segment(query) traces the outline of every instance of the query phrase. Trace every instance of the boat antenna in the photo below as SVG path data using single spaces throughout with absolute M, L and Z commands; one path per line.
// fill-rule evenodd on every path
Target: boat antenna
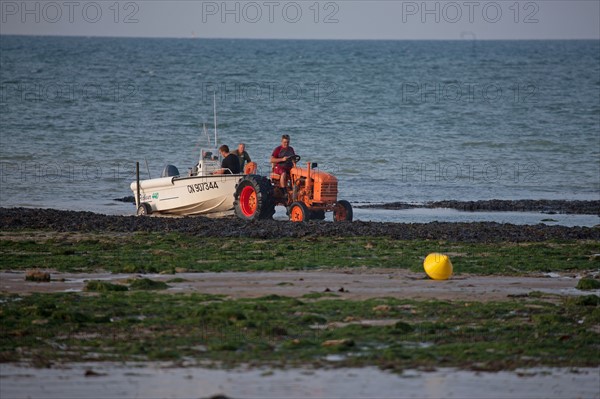
M 149 179 L 151 179 L 150 172 L 147 159 L 145 156 L 145 162 L 148 174 Z
M 206 130 L 206 125 L 207 124 L 203 123 L 203 131 L 207 139 L 209 147 L 211 145 L 210 138 L 210 134 L 209 136 L 207 129 Z
M 195 149 L 194 148 L 194 152 L 198 149 L 200 149 L 199 156 L 199 164 L 202 160 L 203 156 L 202 152 L 201 139 L 199 139 Z M 206 137 L 208 144 L 209 148 L 211 146 L 210 137 L 206 128 L 206 125 L 203 121 L 203 132 Z
M 216 91 L 214 91 L 213 94 L 213 104 L 214 122 L 214 131 L 215 139 L 214 144 L 215 142 L 215 148 L 217 145 L 217 124 L 216 105 Z

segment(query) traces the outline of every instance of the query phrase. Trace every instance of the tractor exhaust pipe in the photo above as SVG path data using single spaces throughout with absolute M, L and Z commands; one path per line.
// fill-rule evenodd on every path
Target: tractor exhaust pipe
M 307 165 L 307 176 L 306 191 L 310 198 L 312 198 L 311 192 L 312 194 L 312 189 L 313 183 L 312 185 L 311 168 L 311 162 L 308 162 Z

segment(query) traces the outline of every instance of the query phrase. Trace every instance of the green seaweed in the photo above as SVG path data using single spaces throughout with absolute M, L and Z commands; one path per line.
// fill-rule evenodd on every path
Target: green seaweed
M 14 232 L 0 236 L 0 270 L 23 270 L 38 268 L 75 272 L 93 272 L 101 270 L 119 273 L 154 273 L 244 271 L 295 270 L 329 269 L 340 267 L 382 267 L 423 271 L 422 261 L 429 252 L 446 252 L 452 261 L 455 274 L 470 273 L 485 275 L 524 275 L 534 272 L 558 272 L 594 270 L 593 254 L 597 253 L 597 242 L 580 240 L 527 243 L 500 242 L 496 243 L 463 243 L 423 240 L 398 240 L 388 237 L 317 237 L 269 239 L 204 237 L 200 240 L 192 234 L 172 233 L 137 233 L 119 236 L 118 241 L 109 233 L 81 233 L 74 236 L 34 232 Z M 23 239 L 33 235 L 37 240 Z
M 170 287 L 164 282 L 160 281 L 156 281 L 146 278 L 141 278 L 137 279 L 129 280 L 131 290 L 164 290 Z
M 54 362 L 96 360 L 100 361 L 131 360 L 182 360 L 213 361 L 225 365 L 251 363 L 255 365 L 323 365 L 330 354 L 343 354 L 337 366 L 375 366 L 399 370 L 409 367 L 456 367 L 492 370 L 539 366 L 598 367 L 600 362 L 597 356 L 598 332 L 594 330 L 600 321 L 600 305 L 598 296 L 554 298 L 550 302 L 539 299 L 510 299 L 502 302 L 424 301 L 378 298 L 359 300 L 323 298 L 304 301 L 281 296 L 234 300 L 212 295 L 196 294 L 164 294 L 146 291 L 113 292 L 106 291 L 92 296 L 82 293 L 52 293 L 21 295 L 0 294 L 0 360 L 5 361 L 26 361 L 41 366 Z M 384 324 L 366 324 L 366 320 L 392 321 Z
M 589 278 L 583 278 L 581 279 L 580 279 L 576 287 L 577 289 L 584 290 L 591 290 L 600 289 L 600 281 L 598 280 L 593 279 Z
M 128 287 L 123 285 L 110 283 L 110 282 L 95 280 L 86 282 L 84 289 L 86 291 L 104 292 L 111 291 L 127 291 Z
M 86 284 L 87 293 L 53 293 L 22 295 L 0 294 L 0 361 L 28 361 L 35 366 L 46 366 L 54 361 L 119 360 L 170 360 L 192 359 L 228 365 L 243 364 L 327 364 L 327 355 L 341 354 L 340 366 L 375 366 L 398 370 L 408 367 L 457 367 L 491 370 L 538 366 L 599 366 L 597 326 L 600 322 L 600 297 L 593 295 L 569 298 L 538 292 L 500 302 L 418 301 L 383 298 L 360 300 L 343 299 L 333 292 L 311 292 L 298 299 L 275 294 L 251 299 L 230 299 L 223 296 L 198 293 L 166 294 L 148 291 L 168 288 L 167 283 L 144 278 L 129 281 L 130 287 L 93 280 Z M 565 272 L 595 270 L 597 242 L 579 240 L 530 243 L 463 243 L 423 240 L 398 240 L 388 237 L 320 237 L 265 239 L 196 237 L 192 234 L 170 233 L 137 233 L 115 237 L 109 233 L 79 233 L 75 235 L 31 231 L 6 233 L 0 236 L 0 270 L 28 270 L 34 268 L 75 272 L 155 273 L 294 270 L 385 267 L 423 272 L 422 261 L 429 252 L 446 252 L 452 260 L 455 274 L 470 273 L 484 275 L 525 275 L 542 272 Z M 366 320 L 389 321 L 378 326 L 360 322 Z M 588 279 L 581 279 L 579 288 L 593 286 Z M 168 283 L 186 282 L 175 276 Z M 281 286 L 295 283 L 283 281 Z
M 174 278 L 173 278 L 166 281 L 166 283 L 178 283 L 189 282 L 190 280 L 178 277 Z

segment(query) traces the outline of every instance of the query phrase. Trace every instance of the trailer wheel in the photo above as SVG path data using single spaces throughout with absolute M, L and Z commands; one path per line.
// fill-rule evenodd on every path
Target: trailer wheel
M 333 212 L 333 217 L 334 221 L 338 222 L 343 221 L 353 221 L 353 212 L 351 204 L 345 200 L 341 200 L 336 203 Z
M 234 196 L 234 210 L 236 215 L 241 219 L 250 221 L 260 219 L 271 219 L 275 211 L 273 200 L 273 191 L 272 186 L 268 179 L 259 175 L 245 175 L 238 184 Z
M 300 202 L 295 202 L 290 205 L 288 213 L 289 215 L 290 221 L 295 222 L 304 222 L 308 220 L 310 215 L 310 212 L 304 203 Z
M 144 216 L 149 215 L 152 213 L 152 209 L 150 205 L 147 203 L 141 203 L 138 207 L 136 212 L 137 216 Z

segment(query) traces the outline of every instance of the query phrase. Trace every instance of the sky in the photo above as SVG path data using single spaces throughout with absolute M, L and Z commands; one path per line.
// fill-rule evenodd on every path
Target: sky
M 216 1 L 186 1 L 140 0 L 130 1 L 100 0 L 14 1 L 0 0 L 0 34 L 104 36 L 210 38 L 338 39 L 442 40 L 552 39 L 600 39 L 600 0 L 548 0 L 526 1 L 509 0 L 483 1 L 466 0 L 452 1 L 341 0 L 335 1 L 298 0 Z

